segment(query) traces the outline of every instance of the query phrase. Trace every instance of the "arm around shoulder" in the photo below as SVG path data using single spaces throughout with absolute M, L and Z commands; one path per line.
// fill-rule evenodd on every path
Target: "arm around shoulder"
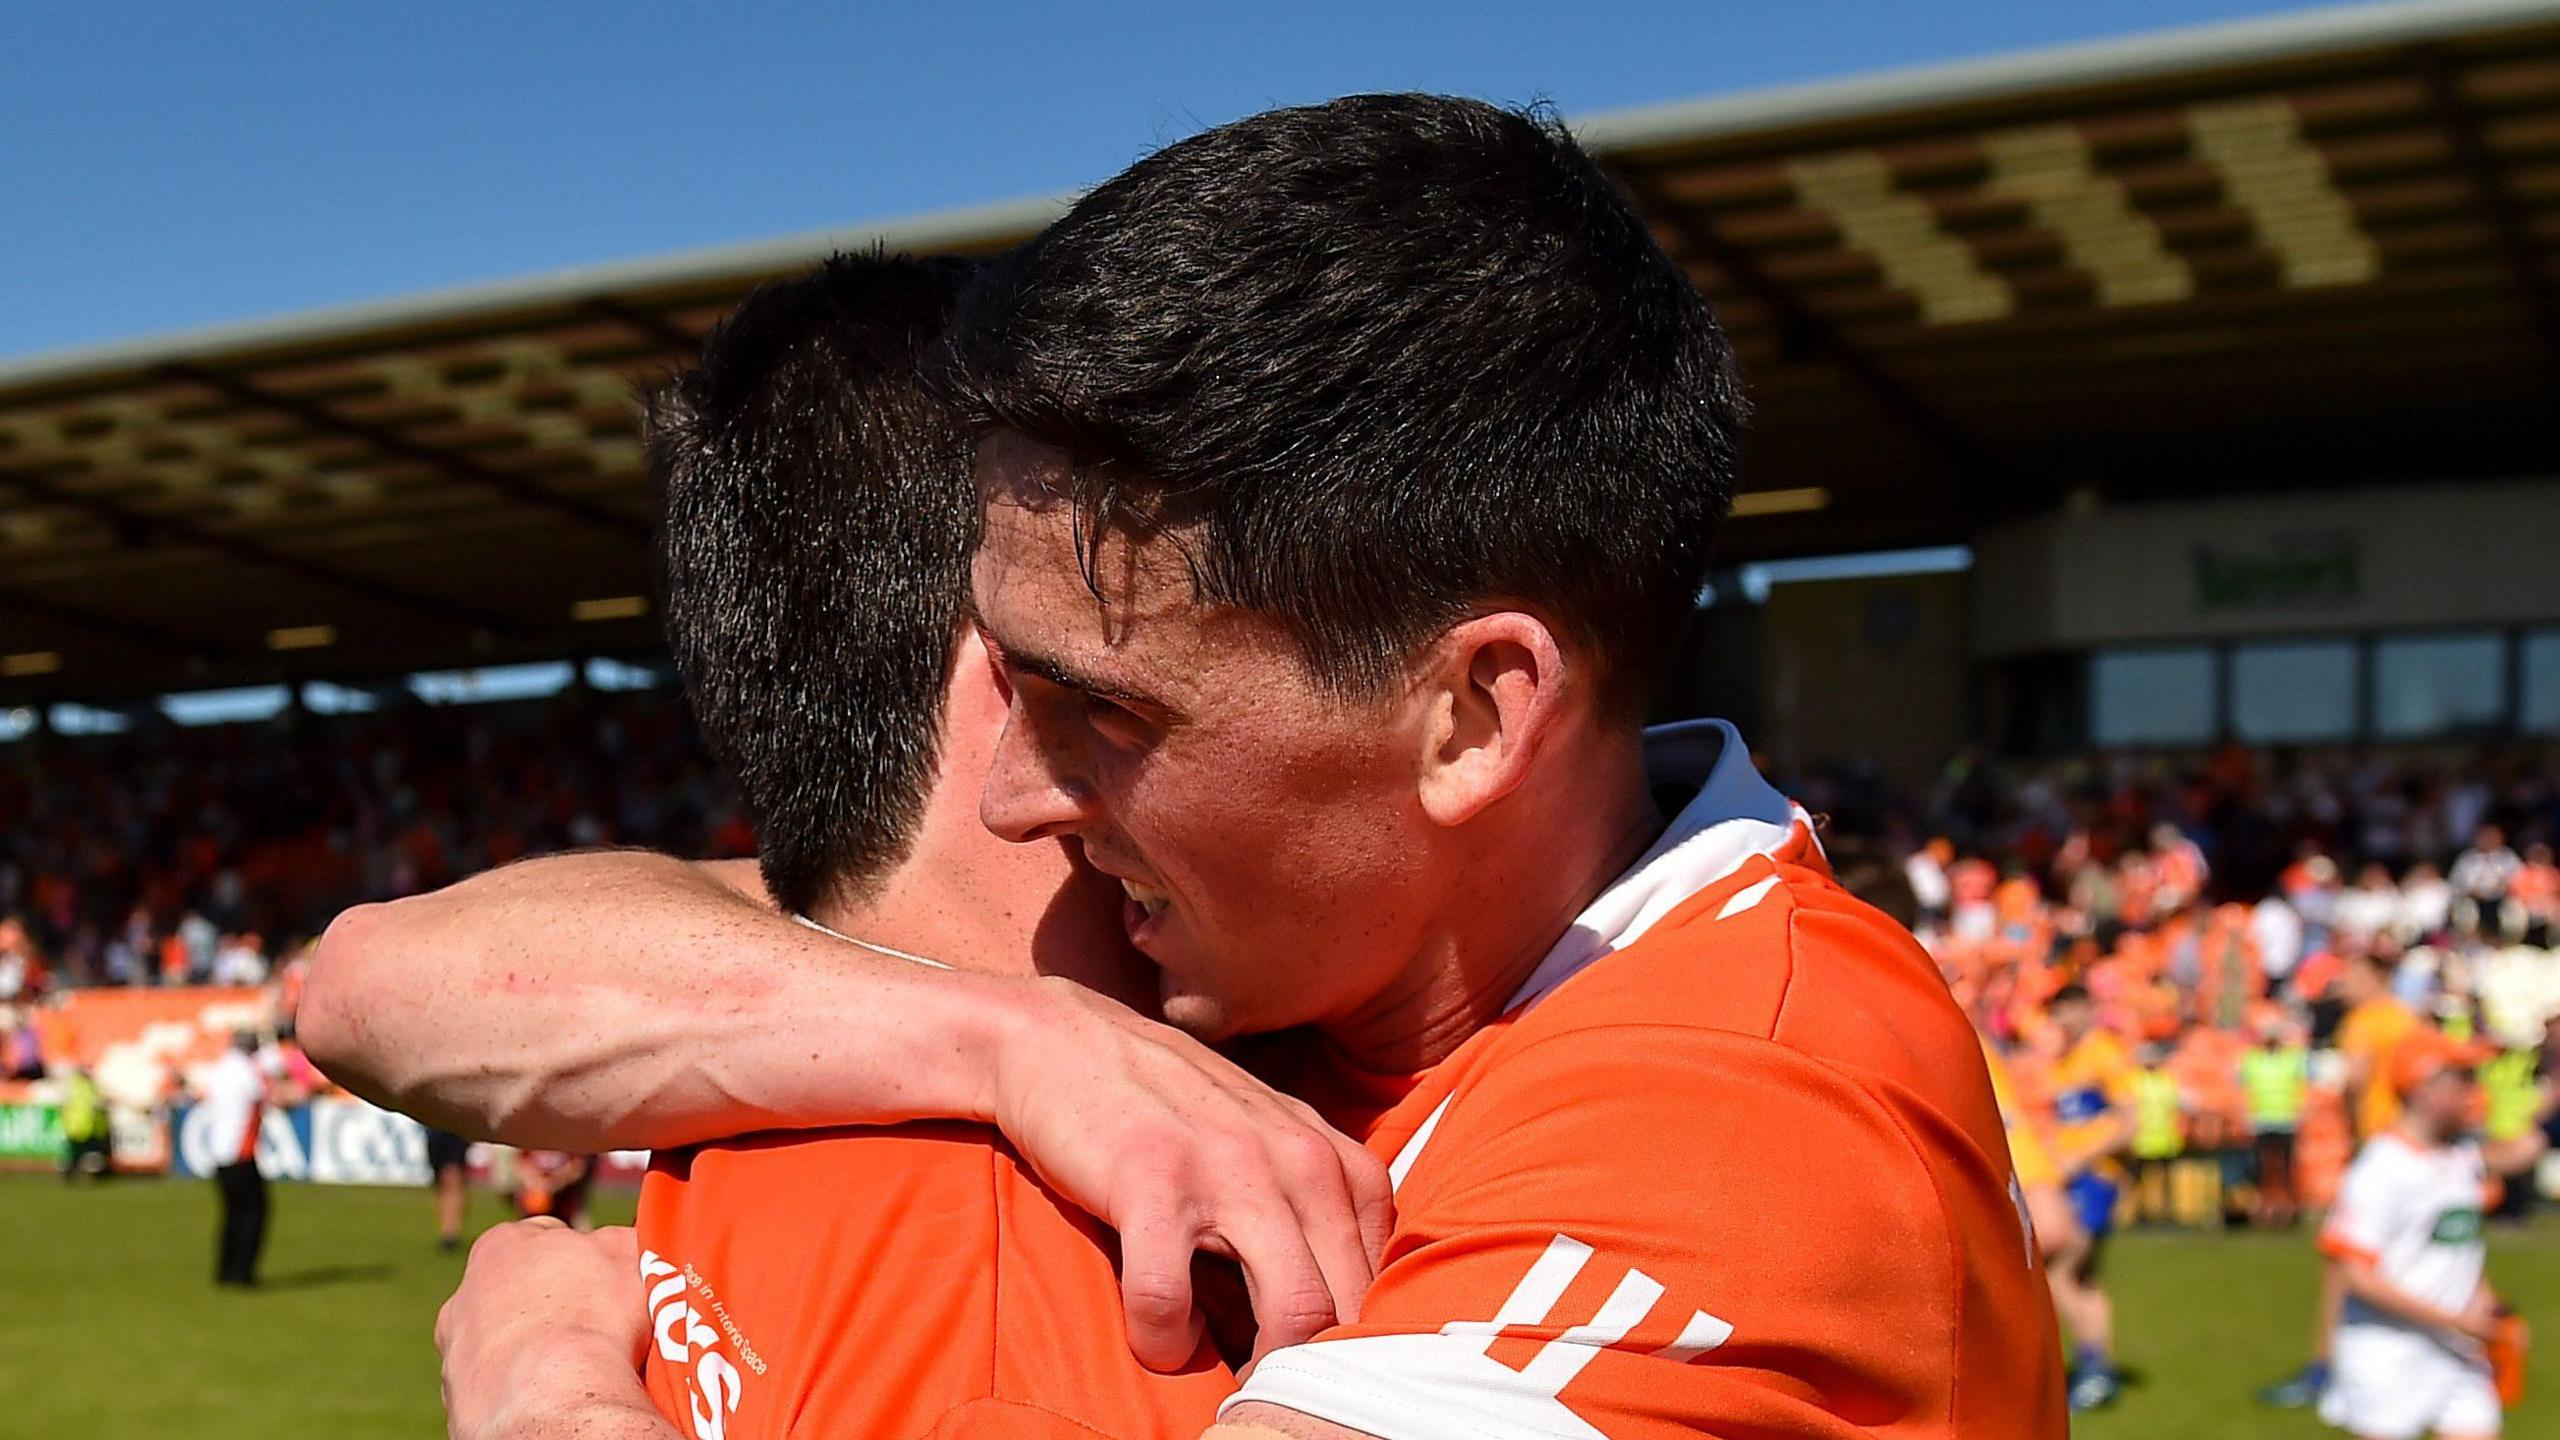
M 298 1029 L 316 1065 L 355 1093 L 460 1133 L 530 1146 L 580 1150 L 669 1147 L 756 1130 L 941 1117 L 987 1118 L 994 1035 L 1022 983 L 928 970 L 857 949 L 800 925 L 764 904 L 750 873 L 626 850 L 544 857 L 489 872 L 436 893 L 349 910 L 333 923 L 317 950 Z

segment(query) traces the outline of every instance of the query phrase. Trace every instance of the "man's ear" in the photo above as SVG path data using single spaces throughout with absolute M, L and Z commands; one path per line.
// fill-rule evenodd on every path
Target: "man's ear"
M 1425 810 L 1437 824 L 1463 824 L 1519 786 L 1542 749 L 1557 734 L 1565 716 L 1569 677 L 1564 652 L 1549 627 L 1535 616 L 1516 610 L 1470 618 L 1444 632 L 1426 654 L 1418 686 L 1426 705 L 1418 792 Z

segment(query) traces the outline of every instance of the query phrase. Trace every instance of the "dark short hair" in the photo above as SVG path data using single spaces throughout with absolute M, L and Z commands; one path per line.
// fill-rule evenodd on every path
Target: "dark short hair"
M 2066 1004 L 2089 1003 L 2092 998 L 2088 989 L 2080 983 L 2075 982 L 2063 985 L 2053 993 L 2048 1002 L 2048 1009 L 2057 1008 Z
M 832 893 L 854 894 L 905 857 L 934 776 L 952 655 L 966 614 L 968 562 L 978 521 L 964 431 L 925 373 L 977 261 L 837 256 L 813 274 L 763 285 L 710 335 L 698 360 L 651 399 L 648 448 L 662 503 L 657 541 L 669 642 L 705 743 L 735 781 L 755 820 L 764 880 L 778 905 L 803 913 Z
M 1386 93 L 1268 112 L 1174 143 L 1102 185 L 990 275 L 956 331 L 952 386 L 972 418 L 1065 450 L 1090 580 L 1105 530 L 1180 533 L 1202 599 L 1268 613 L 1290 627 L 1313 674 L 1349 694 L 1380 689 L 1429 638 L 1486 604 L 1524 605 L 1591 649 L 1611 698 L 1637 710 L 1675 650 L 1731 498 L 1743 404 L 1727 342 L 1686 273 L 1657 244 L 1635 208 L 1553 118 L 1450 97 Z

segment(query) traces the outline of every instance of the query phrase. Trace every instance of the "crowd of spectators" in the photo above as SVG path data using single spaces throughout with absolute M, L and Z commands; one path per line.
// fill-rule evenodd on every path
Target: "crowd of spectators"
M 1794 777 L 1788 786 L 1819 816 L 1843 877 L 1871 893 L 1880 874 L 1992 1044 L 2033 1073 L 2048 1038 L 2044 1002 L 2066 985 L 2091 990 L 2126 1041 L 2186 1061 L 2194 1132 L 2246 1139 L 2224 1071 L 2275 1027 L 2314 1047 L 2327 1041 L 2340 1013 L 2331 984 L 2342 967 L 2378 958 L 2402 1004 L 2438 1023 L 2533 1046 L 2560 1005 L 2559 745 L 2510 743 L 2471 752 L 2249 750 L 1996 761 L 1961 755 L 1931 785 L 1894 790 L 1845 769 Z M 670 689 L 570 694 L 504 706 L 409 705 L 376 713 L 28 740 L 0 748 L 0 1077 L 44 1074 L 27 1016 L 48 990 L 131 985 L 267 985 L 289 1016 L 303 947 L 346 905 L 420 892 L 524 855 L 585 845 L 640 845 L 692 856 L 751 854 L 754 837 Z M 2560 1053 L 2535 1068 L 2560 1079 Z
M 2045 876 L 2145 850 L 2165 826 L 2193 844 L 2206 864 L 2206 898 L 2252 903 L 2277 889 L 2290 870 L 2311 855 L 2326 856 L 2355 887 L 2372 887 L 2381 875 L 2418 886 L 2453 878 L 2448 869 L 2489 824 L 2503 835 L 2476 863 L 2522 863 L 2560 837 L 2560 743 L 2527 741 L 2456 750 L 2225 747 L 2207 752 L 2094 754 L 2039 761 L 2000 761 L 1967 753 L 1926 786 L 1891 787 L 1853 769 L 1835 766 L 1798 779 L 1794 791 L 1811 810 L 1831 816 L 1833 832 L 1872 836 L 1906 853 L 1935 838 L 1957 854 L 1985 860 L 2001 871 Z M 2484 892 L 2497 878 L 2475 871 L 2463 879 Z
M 289 716 L 252 724 L 188 729 L 163 724 L 114 736 L 32 737 L 0 748 L 0 1007 L 14 1006 L 53 986 L 260 983 L 346 905 L 420 892 L 523 855 L 579 846 L 642 845 L 693 855 L 751 854 L 752 835 L 670 689 L 624 693 L 582 692 L 533 703 L 466 707 L 415 705 L 361 716 Z
M 752 853 L 753 835 L 691 730 L 673 690 L 580 692 L 536 702 L 478 707 L 413 705 L 382 713 L 24 741 L 0 747 L 0 1006 L 24 1001 L 44 986 L 256 982 L 346 905 L 418 892 L 526 854 L 620 843 L 695 855 Z M 1944 913 L 1957 932 L 1991 923 L 1990 899 L 2004 881 L 2021 881 L 2070 925 L 2102 938 L 2194 901 L 2259 905 L 2260 964 L 2281 978 L 2318 939 L 2339 931 L 2406 947 L 2463 923 L 2467 932 L 2545 944 L 2560 906 L 2560 747 L 2510 745 L 2458 754 L 2228 749 L 2191 755 L 2133 754 L 2015 762 L 1960 756 L 1930 786 L 1893 788 L 1841 768 L 1795 777 L 1792 787 L 1839 843 L 1879 845 L 1908 867 L 1924 909 Z
M 2560 1127 L 2560 880 L 2552 842 L 2560 826 L 2560 749 L 2508 743 L 2482 753 L 2301 753 L 2241 750 L 1998 764 L 1959 759 L 1930 791 L 1893 796 L 1834 774 L 1799 783 L 1810 808 L 1831 813 L 1827 843 L 1847 882 L 1905 916 L 1996 1053 L 2015 1071 L 2031 1126 L 2055 1098 L 2042 1090 L 2067 1045 L 2050 1011 L 2062 994 L 2091 996 L 2103 1028 L 2138 1059 L 2154 1100 L 2127 1164 L 2196 1161 L 2181 1214 L 2190 1223 L 2267 1213 L 2250 1159 L 2253 1133 L 2267 1128 L 2243 1082 L 2250 1051 L 2301 1052 L 2311 1083 L 2279 1122 L 2305 1142 L 2301 1200 L 2320 1205 L 2361 1133 L 2350 1119 L 2366 1065 L 2349 1066 L 2358 1009 L 2385 1008 L 2502 1052 L 2484 1071 L 2490 1134 Z M 2510 1192 L 2523 1205 L 2536 1188 L 2528 1181 Z

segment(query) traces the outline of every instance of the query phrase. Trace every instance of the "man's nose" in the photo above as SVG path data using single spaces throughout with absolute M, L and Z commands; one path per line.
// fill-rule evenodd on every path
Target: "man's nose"
M 1025 721 L 1018 702 L 1002 730 L 981 794 L 981 820 L 990 832 L 1009 842 L 1023 843 L 1078 833 L 1099 814 L 1091 786 L 1082 776 L 1064 747 L 1041 741 L 1034 726 Z

